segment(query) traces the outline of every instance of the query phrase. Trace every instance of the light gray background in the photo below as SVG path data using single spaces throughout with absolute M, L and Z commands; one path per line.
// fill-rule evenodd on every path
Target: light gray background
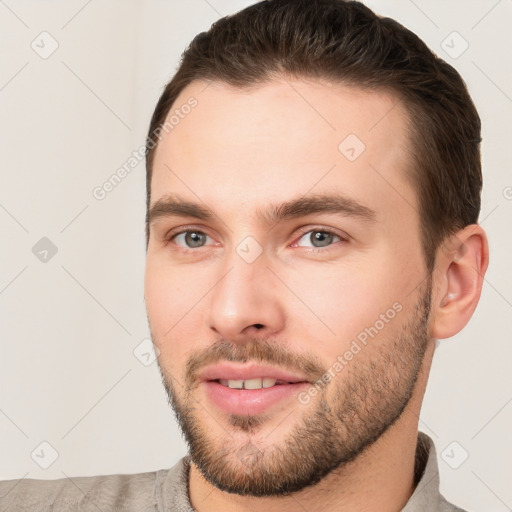
M 155 363 L 146 367 L 132 352 L 149 334 L 143 300 L 145 181 L 142 162 L 102 201 L 93 198 L 92 190 L 106 181 L 143 144 L 154 105 L 190 39 L 220 17 L 251 4 L 247 1 L 210 0 L 168 1 L 0 1 L 0 156 L 1 160 L 0 215 L 1 243 L 0 282 L 1 334 L 0 375 L 0 478 L 55 478 L 67 476 L 141 472 L 170 467 L 187 452 L 167 401 Z M 395 18 L 422 37 L 429 46 L 463 74 L 483 120 L 484 189 L 481 222 L 490 238 L 491 260 L 479 306 L 468 326 L 454 338 L 442 341 L 437 351 L 419 426 L 433 438 L 437 447 L 443 492 L 447 498 L 470 510 L 503 511 L 512 508 L 511 463 L 512 386 L 511 355 L 512 272 L 510 268 L 512 203 L 511 148 L 512 79 L 510 66 L 512 6 L 511 0 L 450 1 L 373 0 L 366 3 L 380 13 Z M 59 251 L 42 263 L 31 250 L 42 237 L 48 237 Z M 47 52 L 52 44 L 45 30 L 60 46 L 45 60 L 31 46 Z M 40 468 L 54 459 L 53 449 L 39 443 L 48 442 L 59 455 L 47 470 Z M 449 466 L 462 459 L 465 449 L 470 457 L 456 470 Z M 451 32 L 457 31 L 470 46 L 455 59 L 465 42 Z M 454 441 L 446 458 L 440 455 Z

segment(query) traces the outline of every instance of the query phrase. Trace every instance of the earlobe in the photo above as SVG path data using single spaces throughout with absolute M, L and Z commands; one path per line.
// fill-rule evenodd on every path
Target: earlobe
M 437 339 L 447 338 L 455 335 L 468 323 L 476 307 L 480 297 L 483 284 L 484 275 L 488 267 L 489 253 L 487 238 L 484 230 L 478 224 L 472 224 L 450 236 L 438 251 L 435 268 L 437 289 L 433 295 L 434 299 L 432 306 L 432 336 Z

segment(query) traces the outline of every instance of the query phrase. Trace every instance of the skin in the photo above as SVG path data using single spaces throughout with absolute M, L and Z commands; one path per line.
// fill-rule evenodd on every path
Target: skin
M 414 462 L 419 416 L 436 340 L 453 336 L 469 321 L 478 301 L 488 261 L 487 239 L 481 227 L 473 224 L 457 232 L 439 249 L 432 277 L 427 274 L 421 245 L 417 195 L 407 177 L 409 144 L 406 109 L 392 93 L 281 77 L 257 88 L 240 90 L 221 83 L 194 82 L 184 89 L 172 109 L 195 97 L 199 105 L 162 138 L 156 151 L 151 188 L 151 204 L 171 193 L 208 206 L 217 216 L 209 222 L 185 217 L 159 217 L 151 224 L 146 266 L 145 301 L 153 340 L 159 351 L 159 367 L 182 428 L 194 426 L 219 481 L 212 483 L 192 460 L 189 484 L 190 499 L 195 511 L 249 511 L 335 510 L 399 511 L 414 492 Z M 396 302 L 402 309 L 307 405 L 293 399 L 271 408 L 262 416 L 233 419 L 212 404 L 187 370 L 187 365 L 222 342 L 236 353 L 255 361 L 260 346 L 263 361 L 270 362 L 279 348 L 292 362 L 314 361 L 327 370 L 365 327 L 371 326 Z M 304 460 L 308 449 L 319 451 L 310 438 L 301 437 L 308 419 L 314 419 L 319 433 L 341 441 L 331 451 L 339 458 L 338 465 L 320 480 L 291 494 L 260 497 L 228 492 L 217 483 L 255 483 L 262 468 L 273 469 L 276 479 L 290 477 L 286 460 Z M 280 222 L 270 229 L 255 215 L 260 208 L 305 195 L 339 191 L 376 211 L 375 222 L 331 213 L 322 213 Z M 349 161 L 337 147 L 352 132 L 363 141 L 367 149 L 354 161 Z M 251 263 L 245 262 L 235 250 L 248 235 L 255 238 L 264 252 Z M 207 234 L 201 247 L 188 246 L 184 235 L 168 240 L 168 235 L 185 228 Z M 339 235 L 315 253 L 310 233 L 324 230 Z M 248 463 L 239 457 L 249 445 L 257 448 L 260 457 Z M 302 454 L 296 448 L 280 458 L 290 439 L 303 440 Z M 376 441 L 368 439 L 379 423 L 387 429 Z M 358 452 L 347 458 L 347 446 Z

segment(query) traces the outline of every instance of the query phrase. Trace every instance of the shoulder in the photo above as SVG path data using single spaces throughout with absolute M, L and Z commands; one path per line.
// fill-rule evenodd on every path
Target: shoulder
M 441 495 L 440 494 L 439 505 L 439 512 L 469 512 L 450 503 Z
M 157 510 L 157 496 L 158 483 L 166 479 L 169 470 L 162 470 L 154 472 L 83 477 L 72 477 L 53 480 L 40 480 L 27 478 L 16 480 L 0 481 L 0 512 L 12 512 L 33 511 L 44 512 L 48 511 L 93 510 L 137 510 L 141 512 L 147 512 Z

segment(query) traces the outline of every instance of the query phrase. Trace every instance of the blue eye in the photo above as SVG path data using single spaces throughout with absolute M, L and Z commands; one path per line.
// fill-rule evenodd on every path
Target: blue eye
M 318 248 L 327 247 L 333 243 L 334 239 L 342 240 L 342 238 L 334 233 L 326 230 L 316 230 L 311 230 L 302 235 L 302 236 L 296 244 L 300 246 L 300 241 L 304 239 L 309 240 L 312 245 L 308 246 L 318 249 Z
M 291 247 L 310 247 L 309 252 L 326 252 L 330 246 L 338 242 L 347 241 L 347 239 L 331 231 L 323 229 L 311 229 L 303 233 L 298 241 Z M 188 229 L 172 234 L 166 238 L 166 242 L 172 242 L 184 251 L 191 251 L 207 246 L 207 239 L 212 240 L 211 237 L 202 231 L 193 229 Z
M 208 236 L 204 233 L 200 231 L 194 230 L 189 230 L 187 231 L 183 231 L 173 235 L 169 240 L 177 240 L 182 236 L 185 246 L 178 244 L 176 244 L 187 249 L 203 247 Z

